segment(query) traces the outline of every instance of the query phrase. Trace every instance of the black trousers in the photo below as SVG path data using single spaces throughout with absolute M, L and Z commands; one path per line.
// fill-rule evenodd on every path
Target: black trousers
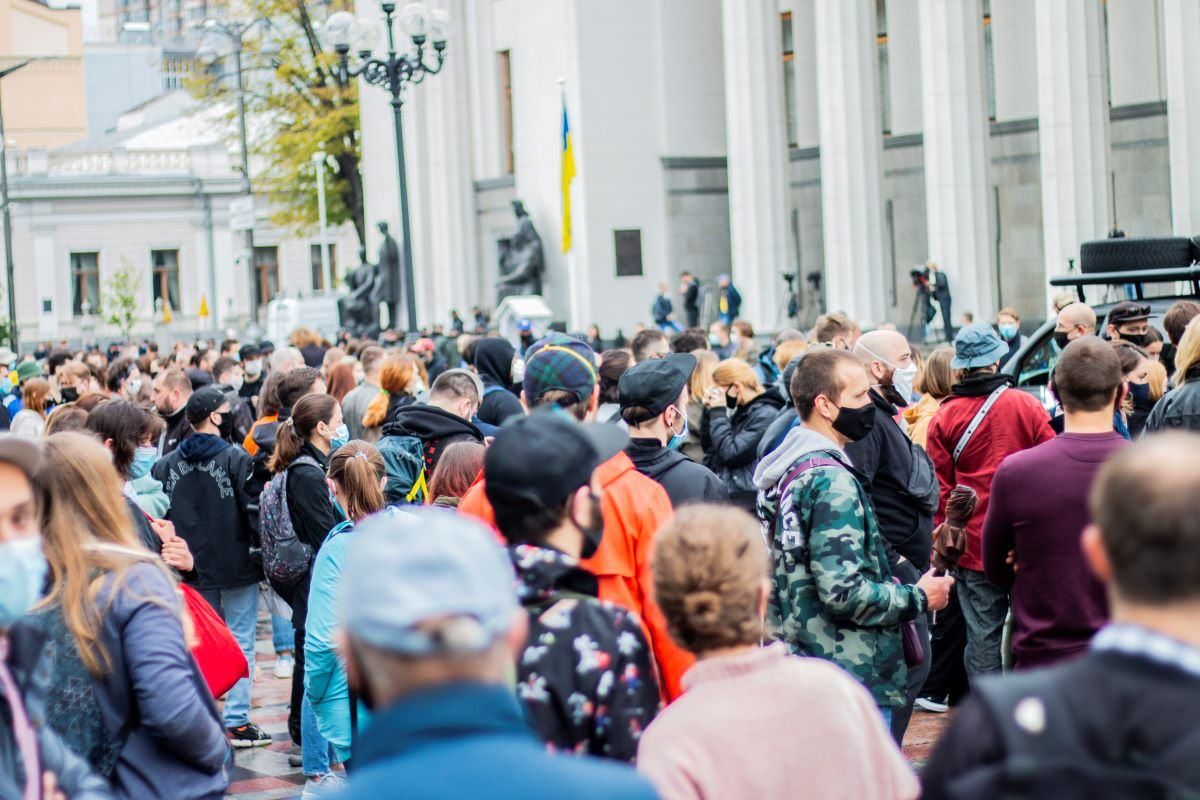
M 298 746 L 302 745 L 301 732 L 301 711 L 304 694 L 304 671 L 305 657 L 304 653 L 305 631 L 301 628 L 295 628 L 294 668 L 292 680 L 290 705 L 287 724 L 289 734 L 293 742 Z
M 951 590 L 948 606 L 936 613 L 932 630 L 932 648 L 933 654 L 931 670 L 919 695 L 941 701 L 949 698 L 950 705 L 955 705 L 968 694 L 969 687 L 964 660 L 967 635 L 956 588 Z
M 905 705 L 899 708 L 893 708 L 891 726 L 891 732 L 897 744 L 901 745 L 912 715 L 915 701 L 921 695 L 921 691 L 931 670 L 932 660 L 929 618 L 928 614 L 921 614 L 915 621 L 920 639 L 924 647 L 924 659 L 921 665 L 908 669 L 907 673 Z M 921 572 L 908 559 L 893 565 L 893 575 L 906 585 L 914 585 L 920 580 Z

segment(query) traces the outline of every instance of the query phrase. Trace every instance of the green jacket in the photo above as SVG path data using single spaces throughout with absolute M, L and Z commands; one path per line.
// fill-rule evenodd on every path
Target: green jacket
M 794 653 L 826 659 L 844 668 L 868 689 L 881 708 L 904 705 L 906 676 L 900 624 L 927 611 L 927 598 L 919 588 L 893 583 L 884 542 L 868 497 L 845 455 L 831 440 L 801 426 L 792 430 L 782 444 L 760 462 L 755 478 L 760 489 L 759 508 L 775 571 L 767 621 L 774 636 L 787 644 Z M 782 498 L 780 485 L 795 466 L 813 457 L 837 460 L 842 466 L 811 467 L 793 480 Z

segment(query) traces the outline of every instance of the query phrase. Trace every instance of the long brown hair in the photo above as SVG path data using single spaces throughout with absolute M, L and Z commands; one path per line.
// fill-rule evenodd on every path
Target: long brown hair
M 386 475 L 386 467 L 382 457 L 374 446 L 362 440 L 353 440 L 337 450 L 329 460 L 328 478 L 338 484 L 346 500 L 346 513 L 352 521 L 356 522 L 383 509 L 387 503 L 380 482 Z
M 380 385 L 382 390 L 370 402 L 364 414 L 362 423 L 365 428 L 377 427 L 385 421 L 389 407 L 391 396 L 408 396 L 410 385 L 417 370 L 416 359 L 408 354 L 395 354 L 385 359 L 380 372 Z
M 100 639 L 105 610 L 97 607 L 95 600 L 100 585 L 110 575 L 119 583 L 129 567 L 140 561 L 158 565 L 168 575 L 165 566 L 140 543 L 128 508 L 123 500 L 123 482 L 112 463 L 109 453 L 95 437 L 77 432 L 61 432 L 44 439 L 42 464 L 34 477 L 46 557 L 50 567 L 51 587 L 42 604 L 57 604 L 86 667 L 94 675 L 102 675 L 112 664 Z
M 44 419 L 46 415 L 46 407 L 49 394 L 49 384 L 46 380 L 39 378 L 33 378 L 25 382 L 21 387 L 22 401 L 23 408 L 27 409 L 36 413 Z
M 459 441 L 451 444 L 443 451 L 429 481 L 429 496 L 436 500 L 440 497 L 461 498 L 473 484 L 482 468 L 485 450 L 483 445 L 473 441 Z
M 284 471 L 296 459 L 303 444 L 309 441 L 317 427 L 322 422 L 329 424 L 339 403 L 328 394 L 311 394 L 304 396 L 296 403 L 288 420 L 280 424 L 277 432 L 275 449 L 267 465 L 269 471 L 274 474 Z
M 349 392 L 356 387 L 353 370 L 349 365 L 339 363 L 329 369 L 327 381 L 328 393 L 340 403 Z

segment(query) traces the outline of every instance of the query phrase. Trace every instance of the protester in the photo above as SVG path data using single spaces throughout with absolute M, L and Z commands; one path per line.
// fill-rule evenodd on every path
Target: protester
M 381 390 L 380 377 L 381 367 L 385 357 L 383 349 L 373 345 L 364 348 L 359 354 L 359 359 L 363 372 L 363 382 L 346 394 L 341 401 L 345 421 L 349 429 L 352 440 L 360 440 L 375 443 L 381 435 L 380 427 L 369 427 L 362 425 L 366 410 L 370 403 Z
M 513 383 L 513 365 L 516 354 L 514 348 L 507 340 L 497 337 L 487 337 L 480 340 L 475 346 L 473 365 L 484 385 L 484 396 L 478 411 L 479 420 L 489 425 L 499 426 L 507 419 L 524 413 L 516 394 L 511 391 Z
M 1002 366 L 1008 362 L 1026 343 L 1028 339 L 1020 333 L 1020 317 L 1016 309 L 1009 307 L 1004 307 L 997 314 L 996 327 L 1000 337 L 1007 347 L 1007 354 L 1001 357 Z
M 673 320 L 673 305 L 668 295 L 668 288 L 666 282 L 660 282 L 657 287 L 657 292 L 651 310 L 651 316 L 658 330 L 665 332 L 678 333 L 681 329 L 678 323 Z
M 806 797 L 916 798 L 918 782 L 884 728 L 871 696 L 842 670 L 816 659 L 794 657 L 782 643 L 763 648 L 763 619 L 770 594 L 769 557 L 754 518 L 737 509 L 700 505 L 684 509 L 661 531 L 654 556 L 655 591 L 676 642 L 697 656 L 697 664 L 685 675 L 685 694 L 650 724 L 639 742 L 638 767 L 656 786 L 664 800 L 689 798 L 786 797 L 796 793 L 797 775 L 801 773 Z
M 817 343 L 828 344 L 836 349 L 851 350 L 861 335 L 861 328 L 843 312 L 832 312 L 820 315 L 817 320 L 814 327 L 814 339 Z
M 260 415 L 242 442 L 242 447 L 253 457 L 258 455 L 263 448 L 269 453 L 273 450 L 282 405 L 279 394 L 280 387 L 288 373 L 271 372 L 263 381 L 263 387 L 257 403 Z
M 1200 786 L 1196 769 L 1195 718 L 1200 709 L 1200 642 L 1195 623 L 1200 577 L 1200 438 L 1177 433 L 1150 438 L 1118 451 L 1099 472 L 1089 495 L 1090 524 L 1083 530 L 1082 550 L 1089 567 L 1107 587 L 1113 621 L 1094 637 L 1084 655 L 1055 668 L 983 683 L 954 719 L 923 774 L 925 799 L 961 797 L 955 786 L 974 785 L 973 797 L 999 796 L 1012 786 L 1010 764 L 1020 753 L 1023 796 L 1034 798 L 1089 797 L 1164 797 Z
M 915 585 L 928 568 L 932 544 L 933 514 L 938 505 L 939 487 L 933 465 L 925 451 L 911 441 L 894 421 L 900 416 L 896 405 L 905 405 L 911 397 L 917 369 L 913 363 L 908 341 L 898 332 L 881 330 L 864 333 L 852 351 L 868 372 L 872 384 L 869 395 L 875 413 L 865 436 L 844 445 L 844 451 L 856 469 L 856 477 L 867 493 L 885 543 L 890 570 L 894 578 L 904 585 Z M 929 672 L 932 657 L 929 641 L 929 620 L 924 613 L 914 619 L 923 651 L 921 664 L 908 670 L 905 703 L 892 709 L 891 731 L 898 744 L 902 742 L 916 700 Z
M 729 275 L 722 274 L 718 276 L 717 312 L 720 319 L 726 326 L 730 326 L 740 315 L 742 300 L 740 293 L 733 284 Z
M 686 328 L 698 328 L 700 320 L 700 284 L 697 278 L 687 271 L 682 271 L 680 275 L 680 293 L 685 314 Z
M 782 442 L 790 430 L 800 424 L 795 405 L 789 390 L 791 380 L 804 352 L 801 352 L 784 365 L 778 384 L 769 391 L 776 391 L 784 401 L 784 406 L 777 411 L 775 416 L 764 432 L 758 444 L 757 455 L 760 461 L 767 453 L 774 451 Z
M 754 367 L 756 361 L 754 352 L 754 330 L 752 325 L 747 321 L 739 319 L 733 322 L 730 327 L 730 341 L 733 348 L 733 352 L 730 358 L 739 358 Z M 760 375 L 760 381 L 764 377 Z
M 170 507 L 170 501 L 161 482 L 150 473 L 159 459 L 154 443 L 160 436 L 155 433 L 165 424 L 158 418 L 131 402 L 122 400 L 106 400 L 85 416 L 84 425 L 80 427 L 94 433 L 111 453 L 113 465 L 124 481 L 124 494 L 142 542 L 155 553 L 163 544 L 149 519 L 161 520 L 166 517 Z
M 240 398 L 251 404 L 253 412 L 260 413 L 256 401 L 264 385 L 264 358 L 259 346 L 252 344 L 245 344 L 238 350 L 238 358 L 243 367 L 244 381 L 238 393 Z
M 330 458 L 327 479 L 333 496 L 347 517 L 329 532 L 313 564 L 304 646 L 305 698 L 311 707 L 321 736 L 330 744 L 335 760 L 344 764 L 350 760 L 352 738 L 358 710 L 350 705 L 356 701 L 349 692 L 343 660 L 339 657 L 340 605 L 343 588 L 341 579 L 347 551 L 356 535 L 355 526 L 369 516 L 383 510 L 385 503 L 382 486 L 385 476 L 384 462 L 376 449 L 368 443 L 355 440 L 341 447 Z M 336 790 L 345 781 L 333 771 L 316 778 L 309 778 L 304 791 L 306 795 L 315 796 Z
M 731 341 L 729 324 L 720 320 L 716 320 L 710 324 L 708 339 L 709 348 L 716 354 L 719 360 L 724 360 L 733 356 L 735 348 Z
M 1151 404 L 1155 404 L 1165 395 L 1168 385 L 1167 370 L 1161 361 L 1152 361 L 1147 362 L 1147 384 L 1149 388 L 1149 396 Z
M 807 353 L 797 367 L 790 386 L 803 425 L 790 431 L 782 445 L 759 463 L 753 480 L 760 490 L 759 511 L 771 550 L 774 581 L 768 615 L 774 634 L 794 653 L 827 659 L 848 670 L 870 693 L 890 727 L 893 712 L 906 706 L 906 667 L 900 626 L 921 614 L 944 607 L 954 579 L 927 573 L 913 586 L 893 582 L 885 544 L 867 494 L 855 476 L 844 448 L 849 442 L 861 440 L 871 430 L 876 416 L 866 369 L 851 354 L 832 348 Z
M 35 361 L 23 361 L 15 368 L 16 378 L 16 391 L 11 391 L 4 399 L 3 403 L 10 421 L 23 409 L 21 391 L 27 381 L 41 379 L 43 374 L 40 365 Z
M 1199 315 L 1187 324 L 1174 355 L 1175 372 L 1172 382 L 1174 388 L 1157 403 L 1146 421 L 1145 432 L 1150 433 L 1174 428 L 1200 431 L 1200 323 L 1195 322 Z
M 68 403 L 76 401 L 81 395 L 90 391 L 91 371 L 81 362 L 70 361 L 63 364 L 57 371 L 58 396 L 61 403 Z
M 47 408 L 50 403 L 50 384 L 42 378 L 31 378 L 21 385 L 22 409 L 11 419 L 11 434 L 30 440 L 38 440 L 43 434 L 46 423 Z
M 1112 345 L 1118 358 L 1124 381 L 1122 396 L 1118 401 L 1114 421 L 1117 432 L 1127 439 L 1135 438 L 1140 435 L 1154 406 L 1150 391 L 1148 368 L 1150 361 L 1149 356 L 1143 348 L 1123 342 L 1119 342 Z
M 215 362 L 213 368 L 214 383 L 223 388 L 229 400 L 230 408 L 230 422 L 226 424 L 229 431 L 227 439 L 231 444 L 241 443 L 248 436 L 255 420 L 252 405 L 240 396 L 240 391 L 244 383 L 244 373 L 242 365 L 233 358 L 223 357 Z
M 982 533 L 983 562 L 988 581 L 1011 589 L 1014 669 L 1026 669 L 1045 666 L 1073 658 L 1086 650 L 1090 639 L 1107 621 L 1108 611 L 1102 587 L 1085 565 L 1078 537 L 1091 521 L 1087 512 L 1087 497 L 1098 470 L 1127 441 L 1114 430 L 1112 410 L 1124 393 L 1121 363 L 1112 347 L 1093 335 L 1075 340 L 1063 352 L 1054 369 L 1054 390 L 1065 412 L 1065 430 L 1052 440 L 1005 458 L 993 478 L 988 510 Z
M 421 361 L 425 369 L 429 386 L 450 366 L 438 353 L 434 341 L 429 338 L 421 338 L 416 341 L 410 349 Z
M 75 403 L 67 403 L 58 406 L 48 415 L 43 433 L 46 437 L 59 432 L 85 429 L 88 416 L 88 412 Z
M 142 379 L 140 371 L 134 359 L 120 359 L 109 366 L 106 377 L 106 388 L 110 395 L 115 398 L 137 401 L 142 387 Z
M 939 509 L 934 523 L 943 521 L 946 501 L 956 485 L 963 484 L 978 494 L 977 508 L 967 527 L 967 547 L 958 563 L 956 590 L 967 631 L 965 666 L 971 681 L 981 675 L 1000 671 L 1003 624 L 1008 610 L 1007 591 L 989 582 L 983 572 L 981 537 L 993 476 L 1005 457 L 1054 438 L 1046 412 L 1032 395 L 1019 391 L 1008 391 L 1016 381 L 997 372 L 1008 348 L 991 327 L 983 323 L 976 323 L 961 328 L 955 340 L 955 355 L 950 368 L 962 371 L 950 394 L 938 410 L 929 427 L 926 446 L 937 472 L 940 485 Z
M 1114 306 L 1107 315 L 1105 330 L 1108 339 L 1114 342 L 1123 341 L 1141 347 L 1145 342 L 1149 326 L 1150 306 L 1141 302 L 1129 301 L 1122 301 Z
M 419 441 L 419 450 L 424 461 L 424 468 L 427 476 L 432 474 L 445 447 L 456 442 L 469 441 L 483 444 L 484 438 L 479 429 L 470 422 L 480 405 L 481 395 L 479 378 L 466 369 L 444 370 L 431 387 L 427 403 L 414 403 L 397 408 L 382 427 L 381 447 L 391 437 L 413 437 Z
M 921 397 L 917 403 L 909 406 L 903 411 L 903 417 L 908 426 L 907 432 L 912 441 L 924 449 L 929 425 L 941 404 L 951 394 L 953 383 L 953 373 L 950 367 L 950 363 L 954 356 L 954 347 L 944 346 L 936 349 L 926 358 L 922 368 L 914 380 L 913 389 Z
M 1200 303 L 1192 300 L 1181 300 L 1172 304 L 1163 315 L 1162 320 L 1163 328 L 1167 335 L 1168 342 L 1164 344 L 1161 359 L 1169 376 L 1173 376 L 1176 370 L 1175 362 L 1177 349 L 1181 341 L 1186 328 L 1193 318 L 1200 315 Z
M 1147 331 L 1146 338 L 1146 343 L 1143 347 L 1149 360 L 1155 362 L 1160 361 L 1164 345 L 1163 335 L 1159 332 L 1157 328 L 1150 326 Z
M 638 737 L 659 709 L 659 692 L 651 652 L 637 617 L 624 608 L 599 602 L 597 578 L 580 565 L 580 559 L 594 557 L 606 532 L 598 494 L 601 490 L 597 469 L 621 451 L 628 437 L 616 426 L 596 425 L 582 427 L 562 409 L 545 409 L 503 426 L 484 458 L 485 489 L 518 575 L 518 595 L 530 618 L 529 641 L 518 663 L 518 691 L 533 729 L 554 750 L 632 761 L 636 755 Z
M 39 449 L 32 443 L 9 435 L 0 438 L 0 717 L 6 724 L 0 726 L 0 797 L 11 798 L 106 800 L 111 796 L 106 782 L 94 774 L 87 763 L 64 744 L 57 733 L 48 727 L 40 712 L 46 702 L 47 685 L 34 677 L 47 669 L 52 654 L 42 633 L 18 620 L 38 602 L 48 568 L 37 517 L 32 481 L 39 462 Z
M 319 366 L 322 358 L 318 358 L 315 365 L 308 365 L 304 356 L 299 349 L 293 346 L 289 346 L 273 351 L 270 357 L 270 368 L 272 372 L 286 373 L 307 366 Z
M 701 420 L 701 445 L 704 451 L 703 464 L 720 478 L 728 490 L 731 503 L 749 511 L 754 510 L 756 493 L 753 478 L 759 441 L 785 401 L 775 392 L 766 392 L 754 371 L 745 361 L 731 358 L 720 363 L 712 375 L 714 386 L 708 389 L 703 399 L 706 408 Z
M 703 329 L 698 327 L 690 327 L 671 337 L 670 342 L 671 353 L 693 353 L 697 351 L 707 351 L 709 347 L 708 337 Z
M 160 373 L 153 383 L 153 403 L 158 413 L 166 421 L 166 426 L 157 444 L 158 454 L 160 458 L 172 452 L 191 431 L 185 412 L 185 406 L 192 393 L 191 383 L 184 372 L 175 366 Z
M 229 785 L 229 747 L 219 713 L 185 640 L 179 596 L 167 568 L 140 546 L 121 496 L 121 482 L 106 451 L 94 438 L 78 433 L 60 433 L 45 440 L 42 461 L 34 479 L 51 578 L 46 599 L 30 619 L 58 648 L 46 709 L 47 721 L 73 750 L 84 755 L 98 772 L 106 774 L 115 794 L 122 797 L 209 798 L 223 793 Z M 92 690 L 58 694 L 81 681 Z
M 388 796 L 401 786 L 407 795 L 448 800 L 554 798 L 649 800 L 655 793 L 627 767 L 610 762 L 551 754 L 532 734 L 511 686 L 515 658 L 525 649 L 529 621 L 514 597 L 512 565 L 484 529 L 455 515 L 420 511 L 369 520 L 356 535 L 344 564 L 344 618 L 347 637 L 346 659 L 350 682 L 374 713 L 356 746 L 353 779 L 343 797 L 353 800 Z
M 171 505 L 166 518 L 174 524 L 175 533 L 186 541 L 196 561 L 194 586 L 226 623 L 241 648 L 253 676 L 261 568 L 250 559 L 250 549 L 258 544 L 255 514 L 257 499 L 246 494 L 246 484 L 250 471 L 250 458 L 243 450 L 230 444 L 223 434 L 231 422 L 230 395 L 215 387 L 206 387 L 192 394 L 186 406 L 186 414 L 194 432 L 175 450 L 153 466 L 152 476 L 162 483 Z M 251 706 L 251 679 L 242 679 L 229 691 L 224 704 L 224 724 L 234 747 L 260 747 L 271 743 L 271 737 L 248 719 Z
M 686 439 L 687 427 L 688 382 L 697 363 L 693 354 L 671 354 L 660 358 L 636 364 L 622 375 L 619 382 L 620 415 L 628 427 L 630 440 L 625 450 L 638 472 L 654 480 L 663 487 L 675 508 L 690 502 L 727 502 L 729 497 L 725 484 L 712 471 L 681 454 L 677 449 Z
M 598 371 L 599 379 L 600 403 L 596 417 L 597 421 L 623 424 L 620 415 L 619 382 L 621 377 L 633 364 L 633 358 L 627 350 L 610 350 L 601 353 Z
M 665 333 L 657 329 L 647 329 L 637 333 L 630 344 L 630 350 L 635 364 L 654 358 L 660 358 L 670 352 L 669 341 Z
M 289 337 L 289 345 L 300 353 L 306 366 L 319 369 L 322 365 L 325 354 L 329 347 L 320 333 L 310 328 L 300 327 L 292 331 Z
M 432 499 L 432 505 L 440 507 L 457 508 L 462 498 L 472 486 L 482 470 L 485 446 L 472 441 L 460 441 L 448 445 L 442 453 L 440 459 L 429 480 L 429 495 Z

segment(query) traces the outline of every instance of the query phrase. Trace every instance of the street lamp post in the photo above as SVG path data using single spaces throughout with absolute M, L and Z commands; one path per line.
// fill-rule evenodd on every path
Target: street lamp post
M 333 291 L 331 262 L 329 248 L 327 229 L 327 216 L 325 190 L 326 152 L 318 151 L 312 156 L 317 182 L 319 221 L 320 230 L 319 235 L 322 276 L 322 284 L 325 291 L 329 292 Z
M 403 91 L 407 84 L 420 84 L 427 76 L 439 73 L 444 63 L 449 24 L 448 13 L 439 9 L 431 11 L 422 3 L 409 3 L 400 12 L 401 29 L 411 39 L 414 50 L 397 54 L 393 27 L 397 5 L 389 0 L 381 3 L 387 39 L 386 58 L 373 55 L 374 40 L 378 30 L 372 23 L 356 21 L 349 12 L 337 12 L 328 18 L 324 27 L 331 45 L 339 57 L 340 77 L 345 81 L 357 77 L 390 93 L 393 115 L 402 237 L 402 256 L 408 332 L 413 334 L 418 330 L 411 242 L 411 234 L 402 121 Z M 427 43 L 432 46 L 436 63 L 430 64 L 425 61 Z M 352 42 L 357 45 L 357 64 L 352 66 L 349 60 Z
M 15 352 L 19 352 L 18 347 L 19 338 L 16 314 L 14 265 L 13 259 L 11 216 L 8 189 L 7 162 L 7 147 L 4 133 L 2 108 L 0 108 L 0 209 L 2 209 L 2 217 L 7 286 L 8 311 L 10 326 L 10 347 Z M 0 70 L 0 80 L 31 63 L 32 58 Z

